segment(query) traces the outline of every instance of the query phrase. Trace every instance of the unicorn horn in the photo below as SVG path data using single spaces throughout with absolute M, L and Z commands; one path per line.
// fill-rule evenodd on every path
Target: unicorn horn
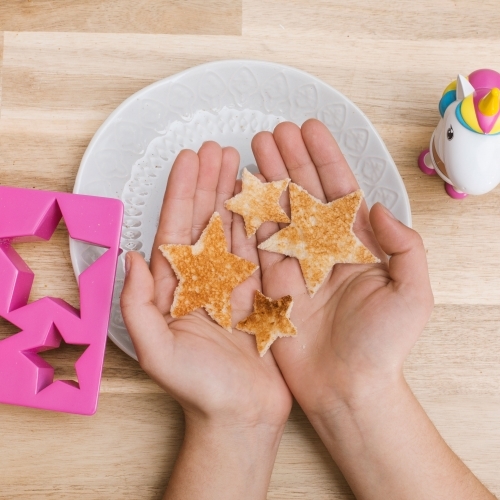
M 456 96 L 457 100 L 462 100 L 466 97 L 474 92 L 475 90 L 471 83 L 463 76 L 459 74 L 456 81 Z
M 493 116 L 497 114 L 500 108 L 500 90 L 497 88 L 493 88 L 490 92 L 481 99 L 478 105 L 479 109 L 483 115 L 489 116 Z

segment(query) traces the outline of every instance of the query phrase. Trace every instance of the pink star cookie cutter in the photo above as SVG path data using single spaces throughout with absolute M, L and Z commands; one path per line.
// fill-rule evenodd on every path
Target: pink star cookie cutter
M 0 403 L 4 403 L 78 414 L 91 415 L 96 413 L 118 255 L 124 205 L 119 200 L 90 196 L 6 187 L 0 186 L 0 315 L 22 331 L 0 341 Z M 71 238 L 106 248 L 106 252 L 78 277 L 81 310 L 77 310 L 61 299 L 46 297 L 27 304 L 34 277 L 33 273 L 9 243 L 18 241 L 49 240 L 62 217 L 65 221 Z M 36 353 L 59 346 L 62 338 L 66 343 L 88 346 L 75 364 L 78 383 L 53 379 L 54 369 Z

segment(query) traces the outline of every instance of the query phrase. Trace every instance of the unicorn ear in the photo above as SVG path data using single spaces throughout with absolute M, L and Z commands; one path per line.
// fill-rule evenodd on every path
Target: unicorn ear
M 462 100 L 466 97 L 471 94 L 475 91 L 474 87 L 471 84 L 466 78 L 459 74 L 457 77 L 457 81 L 456 96 L 457 100 Z

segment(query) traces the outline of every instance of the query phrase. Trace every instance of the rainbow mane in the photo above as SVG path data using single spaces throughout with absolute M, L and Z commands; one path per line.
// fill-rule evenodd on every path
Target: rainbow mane
M 456 109 L 456 116 L 463 126 L 476 133 L 489 135 L 500 134 L 500 74 L 495 71 L 487 69 L 482 69 L 474 72 L 469 75 L 468 79 L 475 91 L 463 99 Z M 450 104 L 457 100 L 456 91 L 457 86 L 456 79 L 445 88 L 439 104 L 439 109 L 441 116 L 444 116 L 444 112 Z

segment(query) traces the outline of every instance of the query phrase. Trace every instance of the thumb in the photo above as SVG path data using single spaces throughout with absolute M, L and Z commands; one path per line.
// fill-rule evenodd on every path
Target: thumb
M 154 303 L 154 280 L 144 259 L 137 252 L 128 252 L 125 257 L 126 276 L 120 302 L 123 318 L 135 348 L 139 362 L 145 371 L 154 370 L 155 361 L 159 353 L 164 351 L 166 346 L 172 344 L 164 340 L 172 341 L 172 335 L 163 316 Z
M 430 303 L 432 308 L 433 297 L 429 278 L 425 248 L 421 236 L 415 231 L 409 228 L 399 221 L 381 203 L 376 203 L 372 208 L 370 214 L 370 221 L 377 239 L 383 251 L 391 257 L 389 263 L 389 274 L 394 283 L 396 289 L 401 289 L 412 298 Z

